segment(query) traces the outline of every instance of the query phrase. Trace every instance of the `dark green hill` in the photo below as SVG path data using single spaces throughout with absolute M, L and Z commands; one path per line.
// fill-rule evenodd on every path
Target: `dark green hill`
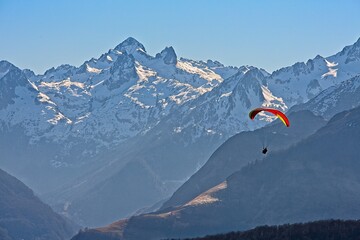
M 240 232 L 232 232 L 228 233 L 202 237 L 189 239 L 185 240 L 296 240 L 356 240 L 360 239 L 360 221 L 354 221 L 350 220 L 346 221 L 338 220 L 323 220 L 325 221 L 320 221 L 305 223 L 289 224 L 278 226 L 262 226 L 248 231 Z

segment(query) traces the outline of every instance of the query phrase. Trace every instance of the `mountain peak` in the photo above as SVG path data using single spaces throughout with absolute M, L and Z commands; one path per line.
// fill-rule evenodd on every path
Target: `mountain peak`
M 224 65 L 220 63 L 221 62 L 215 60 L 215 61 L 209 59 L 209 60 L 206 61 L 206 65 L 209 67 L 224 67 Z
M 266 80 L 263 72 L 259 69 L 255 67 L 251 68 L 249 68 L 249 70 L 245 72 L 245 73 L 241 81 L 242 86 L 243 85 L 252 86 L 260 84 L 265 85 L 266 85 Z
M 3 72 L 5 72 L 11 69 L 16 68 L 13 64 L 5 60 L 1 60 L 0 63 L 0 73 Z
M 6 75 L 10 73 L 11 74 L 13 72 L 21 72 L 21 70 L 17 67 L 15 66 L 11 63 L 5 60 L 1 60 L 3 61 L 0 61 L 0 79 L 4 77 Z
M 360 36 L 357 41 L 353 44 L 353 46 L 360 47 Z
M 168 47 L 165 48 L 165 49 L 161 51 L 161 53 L 156 54 L 156 58 L 162 58 L 166 64 L 176 64 L 177 62 L 177 56 L 172 46 Z
M 345 64 L 347 64 L 353 62 L 360 61 L 360 37 L 353 45 L 345 47 L 340 54 L 346 54 L 347 58 L 346 57 Z
M 116 50 L 130 54 L 134 53 L 136 50 L 140 49 L 145 52 L 146 52 L 145 47 L 139 42 L 134 38 L 132 37 L 128 37 L 128 38 L 115 47 L 114 51 L 115 50 Z
M 28 79 L 35 76 L 35 73 L 29 69 L 24 69 L 23 72 Z
M 344 55 L 354 55 L 352 56 L 353 58 L 355 54 L 356 56 L 357 55 L 360 48 L 360 37 L 354 44 L 347 46 L 344 47 L 341 52 L 337 53 L 341 56 Z

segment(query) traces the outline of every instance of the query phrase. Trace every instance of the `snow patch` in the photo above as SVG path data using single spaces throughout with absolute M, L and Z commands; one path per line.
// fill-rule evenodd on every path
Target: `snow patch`
M 175 127 L 173 131 L 176 133 L 181 133 L 182 132 L 182 128 L 180 127 L 176 127 L 176 129 Z
M 137 62 L 136 63 L 136 67 L 135 67 L 137 74 L 138 75 L 140 80 L 145 81 L 149 81 L 147 80 L 151 77 L 155 77 L 156 76 L 156 72 L 141 65 Z
M 226 93 L 225 93 L 220 96 L 220 98 L 224 97 L 228 97 L 231 96 L 232 92 L 233 91 Z
M 324 59 L 326 63 L 326 66 L 330 68 L 334 67 L 338 65 L 338 63 L 332 62 L 327 61 L 329 60 Z
M 78 117 L 76 122 L 74 123 L 76 124 L 80 123 L 87 119 L 87 117 L 88 119 L 91 114 L 90 112 L 86 113 L 85 115 Z
M 215 135 L 216 133 L 217 132 L 211 129 L 206 129 L 206 133 L 209 135 Z
M 78 82 L 73 82 L 69 79 L 71 78 L 68 78 L 64 80 L 59 82 L 41 82 L 40 87 L 45 87 L 52 88 L 58 91 L 60 91 L 60 88 L 63 87 L 69 88 L 70 87 L 75 86 L 79 88 L 84 89 L 84 83 Z
M 39 101 L 42 103 L 48 103 L 53 105 L 57 105 L 55 103 L 50 100 L 50 99 L 46 94 L 39 92 L 38 96 L 37 96 Z
M 89 72 L 98 74 L 101 73 L 102 70 L 100 69 L 96 69 L 98 68 L 90 67 L 87 63 L 86 66 L 86 71 Z
M 67 124 L 71 124 L 73 122 L 62 114 L 62 113 L 59 112 L 54 116 L 55 117 L 46 121 L 53 125 L 57 125 L 61 120 L 65 120 Z
M 327 61 L 329 60 L 324 59 L 326 63 L 326 65 L 328 68 L 328 72 L 324 73 L 321 77 L 322 78 L 329 76 L 337 77 L 337 70 L 339 69 L 336 69 L 332 68 L 338 66 L 338 63 Z
M 106 58 L 107 60 L 112 62 L 114 60 L 110 57 L 112 56 L 107 55 Z
M 321 78 L 326 78 L 324 77 L 330 76 L 337 77 L 337 70 L 339 69 L 334 69 L 330 68 L 328 69 L 329 71 L 321 76 Z
M 266 86 L 262 85 L 261 87 L 263 96 L 264 97 L 264 101 L 262 104 L 263 107 L 274 107 L 279 109 L 283 111 L 285 111 L 287 110 L 287 106 L 286 105 L 281 97 L 277 97 L 272 94 L 270 90 Z
M 176 65 L 176 67 L 185 71 L 191 74 L 195 74 L 200 76 L 203 79 L 208 80 L 206 81 L 211 82 L 214 80 L 219 81 L 217 82 L 222 82 L 223 80 L 221 76 L 217 74 L 213 71 L 208 68 L 201 69 L 192 65 L 190 62 L 180 61 L 178 61 Z

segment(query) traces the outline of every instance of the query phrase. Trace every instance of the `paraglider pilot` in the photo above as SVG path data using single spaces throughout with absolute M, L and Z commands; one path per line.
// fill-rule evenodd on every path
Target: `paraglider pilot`
M 268 150 L 267 147 L 264 147 L 262 151 L 263 154 L 266 154 Z

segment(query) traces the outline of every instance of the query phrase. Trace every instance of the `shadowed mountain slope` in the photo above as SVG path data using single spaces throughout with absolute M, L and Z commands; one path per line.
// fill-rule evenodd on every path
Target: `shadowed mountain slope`
M 191 177 L 188 181 L 184 183 L 162 207 L 162 209 L 173 206 L 182 205 L 189 201 L 201 193 L 225 180 L 231 174 L 243 167 L 251 161 L 256 159 L 261 160 L 264 156 L 261 154 L 262 144 L 266 144 L 271 152 L 282 149 L 285 149 L 314 133 L 316 130 L 325 125 L 325 121 L 321 117 L 317 117 L 308 111 L 299 111 L 288 116 L 291 122 L 291 127 L 287 128 L 279 121 L 260 129 L 249 132 L 243 132 L 232 137 L 228 140 L 215 151 L 205 165 Z
M 231 175 L 222 183 L 210 189 L 183 205 L 148 214 L 132 217 L 126 220 L 122 220 L 104 228 L 90 231 L 107 235 L 111 233 L 119 239 L 153 239 L 191 237 L 232 231 L 249 229 L 259 225 L 292 223 L 334 218 L 345 219 L 358 219 L 360 215 L 360 178 L 358 173 L 360 169 L 358 146 L 360 139 L 360 107 L 335 115 L 327 124 L 312 135 L 288 149 L 272 153 L 265 159 L 252 163 Z M 91 237 L 81 238 L 86 235 L 79 234 L 72 239 L 92 239 Z
M 76 229 L 74 225 L 57 214 L 48 206 L 40 201 L 29 188 L 17 179 L 0 169 L 0 239 L 9 240 L 25 239 L 34 240 L 65 240 L 75 233 Z

